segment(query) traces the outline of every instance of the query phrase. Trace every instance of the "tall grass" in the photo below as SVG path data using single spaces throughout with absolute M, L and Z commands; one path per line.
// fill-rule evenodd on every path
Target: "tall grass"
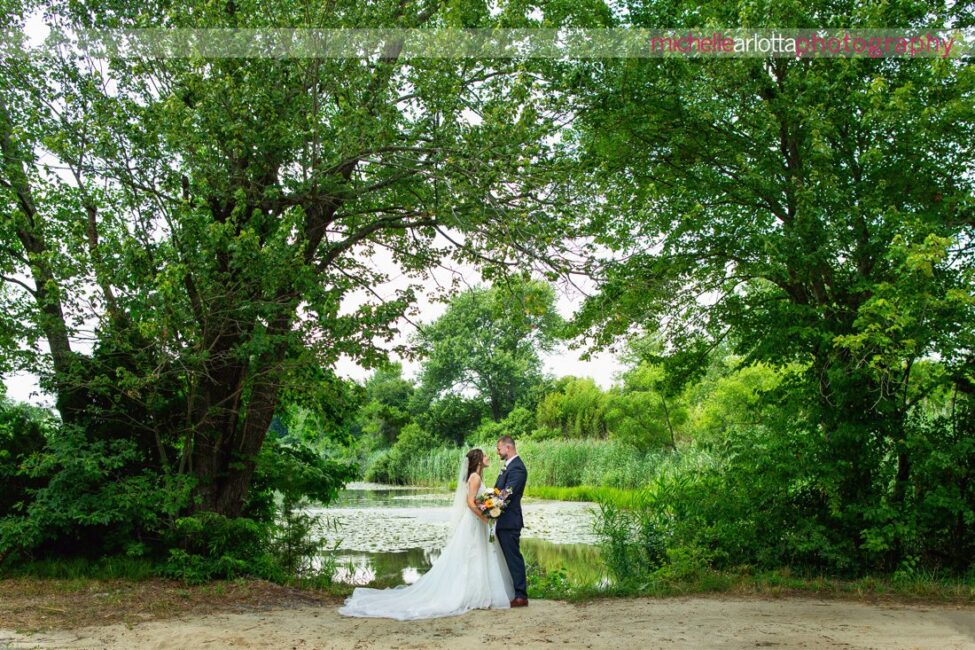
M 149 559 L 120 556 L 111 556 L 93 560 L 81 558 L 40 559 L 26 562 L 5 568 L 0 578 L 30 577 L 48 579 L 75 580 L 112 580 L 123 579 L 135 581 L 147 580 L 158 576 L 159 564 Z
M 399 460 L 393 465 L 385 467 L 384 473 L 388 478 L 396 482 L 408 485 L 425 486 L 451 486 L 456 482 L 462 456 L 465 451 L 458 447 L 446 446 L 431 449 L 420 455 L 415 455 Z M 384 463 L 389 450 L 383 450 L 370 457 L 365 472 L 366 477 L 370 475 L 370 466 L 374 463 Z
M 557 440 L 535 441 L 529 440 L 519 443 L 518 450 L 529 469 L 529 484 L 535 487 L 572 488 L 593 487 L 623 490 L 637 490 L 649 488 L 663 474 L 682 474 L 710 464 L 716 461 L 702 449 L 689 449 L 678 452 L 668 449 L 643 452 L 632 446 L 617 441 L 593 440 Z M 602 494 L 613 494 L 611 490 L 604 490 Z
M 608 503 L 620 508 L 641 508 L 647 506 L 647 492 L 642 489 L 634 489 L 591 486 L 558 487 L 548 486 L 537 486 L 529 482 L 525 492 L 526 496 L 539 499 L 560 501 L 579 502 Z
M 668 473 L 681 474 L 713 463 L 714 459 L 704 451 L 695 449 L 679 452 L 664 450 L 642 452 L 632 446 L 613 440 L 523 440 L 518 442 L 518 453 L 529 469 L 528 493 L 534 496 L 570 500 L 600 500 L 604 496 L 616 500 L 622 497 L 622 491 L 642 490 L 654 485 L 658 478 Z M 485 473 L 485 481 L 494 482 L 500 464 L 494 450 L 495 440 L 470 441 L 465 447 L 443 446 L 401 460 L 393 467 L 384 468 L 388 475 L 402 483 L 423 486 L 449 486 L 455 482 L 461 456 L 472 447 L 479 447 L 489 454 L 491 463 Z M 384 452 L 380 452 L 369 459 L 369 464 L 384 462 Z M 578 488 L 560 492 L 548 488 Z M 628 499 L 639 498 L 629 494 Z

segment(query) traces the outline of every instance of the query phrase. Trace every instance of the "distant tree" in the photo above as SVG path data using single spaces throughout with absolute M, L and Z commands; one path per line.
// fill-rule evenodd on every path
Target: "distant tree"
M 763 425 L 773 425 L 778 417 L 798 418 L 809 414 L 791 410 L 785 413 L 775 401 L 775 392 L 787 378 L 800 376 L 807 369 L 799 363 L 778 367 L 762 362 L 755 362 L 747 366 L 743 365 L 740 357 L 733 355 L 717 359 L 715 365 L 721 368 L 719 373 L 710 373 L 687 389 L 688 413 L 687 434 L 696 439 L 716 440 L 725 437 L 732 427 Z
M 604 438 L 607 433 L 605 418 L 607 405 L 609 396 L 590 378 L 564 377 L 554 381 L 555 390 L 545 395 L 539 403 L 537 410 L 537 423 L 539 427 L 560 430 L 563 436 L 573 438 Z
M 547 283 L 514 277 L 504 284 L 468 290 L 454 297 L 444 315 L 422 329 L 416 340 L 423 360 L 420 391 L 431 403 L 449 394 L 462 395 L 480 400 L 493 420 L 497 422 L 510 412 L 520 400 L 529 396 L 533 386 L 542 380 L 540 351 L 551 349 L 561 320 L 556 311 L 554 290 Z
M 365 402 L 360 410 L 358 418 L 362 433 L 375 436 L 388 445 L 394 443 L 402 428 L 412 420 L 409 411 L 415 388 L 412 382 L 402 377 L 402 365 L 397 362 L 379 367 L 364 384 Z
M 624 374 L 622 386 L 611 391 L 605 413 L 606 425 L 612 437 L 632 444 L 643 450 L 665 446 L 677 448 L 678 433 L 687 419 L 686 403 L 678 397 L 668 394 L 665 369 L 662 365 L 643 362 Z
M 418 391 L 411 408 L 415 421 L 428 431 L 432 432 L 442 440 L 448 440 L 460 445 L 479 425 L 484 419 L 489 418 L 488 406 L 479 398 L 453 393 L 446 393 L 432 401 Z

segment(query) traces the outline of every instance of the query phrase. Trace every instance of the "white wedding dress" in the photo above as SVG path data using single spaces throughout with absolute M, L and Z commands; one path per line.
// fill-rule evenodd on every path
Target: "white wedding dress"
M 401 620 L 411 620 L 459 615 L 472 609 L 495 608 L 509 608 L 514 595 L 513 583 L 498 541 L 489 542 L 489 529 L 466 505 L 466 482 L 459 479 L 451 520 L 452 533 L 441 554 L 428 571 L 412 584 L 389 589 L 357 588 L 338 611 L 342 615 L 356 617 L 380 617 Z M 462 462 L 462 476 L 466 471 L 466 456 Z M 483 492 L 487 489 L 482 485 L 479 491 Z

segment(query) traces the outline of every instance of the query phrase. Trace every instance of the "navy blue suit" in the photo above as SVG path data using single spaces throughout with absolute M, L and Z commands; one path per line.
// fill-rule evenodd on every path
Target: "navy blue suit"
M 496 524 L 496 534 L 512 578 L 516 598 L 527 598 L 526 576 L 524 559 L 520 551 L 520 537 L 523 524 L 521 501 L 527 480 L 527 469 L 519 456 L 509 460 L 506 468 L 500 473 L 495 486 L 499 489 L 509 488 L 512 492 L 508 504 Z

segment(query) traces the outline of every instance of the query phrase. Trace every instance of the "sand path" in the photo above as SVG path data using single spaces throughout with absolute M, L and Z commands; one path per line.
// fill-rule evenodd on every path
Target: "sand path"
M 782 648 L 975 649 L 975 608 L 949 605 L 892 605 L 793 597 L 777 599 L 710 596 L 660 599 L 622 599 L 573 604 L 556 601 L 535 601 L 526 609 L 503 611 L 476 611 L 457 617 L 408 623 L 379 619 L 350 619 L 339 616 L 332 607 L 303 606 L 252 613 L 216 614 L 139 623 L 130 627 L 121 624 L 23 635 L 0 629 L 0 648 L 141 648 L 148 649 L 203 648 L 365 649 L 470 648 L 725 648 L 729 649 Z

